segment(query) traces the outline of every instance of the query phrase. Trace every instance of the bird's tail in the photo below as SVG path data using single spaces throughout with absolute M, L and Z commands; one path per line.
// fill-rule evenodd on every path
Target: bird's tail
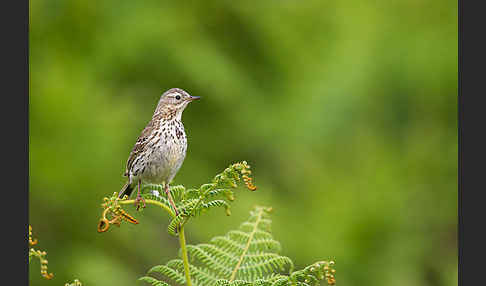
M 133 190 L 133 187 L 128 181 L 122 188 L 119 193 L 118 196 L 118 198 L 123 198 L 126 194 L 129 197 L 131 194 Z

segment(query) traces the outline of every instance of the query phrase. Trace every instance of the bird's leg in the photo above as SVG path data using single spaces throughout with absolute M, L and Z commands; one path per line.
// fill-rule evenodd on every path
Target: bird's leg
M 169 191 L 169 185 L 167 182 L 165 185 L 165 191 L 169 201 L 171 205 L 175 212 L 176 217 L 178 215 L 178 211 L 173 200 L 171 195 Z
M 137 196 L 135 200 L 135 204 L 137 207 L 137 211 L 139 210 L 140 206 L 140 202 L 144 203 L 143 204 L 142 208 L 143 207 L 144 208 L 146 207 L 145 200 L 141 195 L 140 189 L 141 181 L 142 180 L 138 180 L 138 189 Z

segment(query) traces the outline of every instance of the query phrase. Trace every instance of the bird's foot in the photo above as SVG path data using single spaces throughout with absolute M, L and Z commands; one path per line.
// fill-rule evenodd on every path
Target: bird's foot
M 135 200 L 135 206 L 137 207 L 136 210 L 138 211 L 141 205 L 142 202 L 142 208 L 145 208 L 146 206 L 145 199 L 139 194 L 137 194 L 137 196 Z

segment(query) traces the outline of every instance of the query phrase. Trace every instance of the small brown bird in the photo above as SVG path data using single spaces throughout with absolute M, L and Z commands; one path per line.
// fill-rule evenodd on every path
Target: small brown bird
M 125 195 L 130 196 L 135 186 L 138 185 L 138 192 L 135 202 L 138 210 L 141 200 L 145 206 L 145 203 L 140 193 L 141 182 L 157 184 L 164 184 L 166 194 L 173 209 L 176 215 L 178 214 L 176 207 L 169 191 L 169 184 L 172 180 L 180 168 L 185 158 L 187 146 L 187 140 L 184 128 L 181 119 L 183 111 L 189 103 L 200 98 L 197 96 L 192 96 L 182 89 L 176 88 L 172 88 L 163 93 L 156 108 L 152 118 L 138 138 L 128 158 L 124 175 L 128 177 L 128 181 L 120 191 L 118 197 L 121 198 Z

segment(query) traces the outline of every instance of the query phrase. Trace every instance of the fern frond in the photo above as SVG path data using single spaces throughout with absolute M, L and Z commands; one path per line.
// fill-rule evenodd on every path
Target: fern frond
M 51 273 L 48 273 L 48 261 L 46 258 L 47 253 L 46 251 L 36 250 L 35 249 L 31 247 L 28 252 L 29 263 L 29 265 L 31 261 L 33 257 L 34 257 L 38 258 L 40 262 L 41 276 L 47 279 L 51 279 L 55 276 Z M 32 228 L 29 224 L 28 235 L 28 240 L 29 246 L 32 246 L 37 244 L 38 243 L 37 239 L 33 239 L 32 236 Z
M 237 188 L 237 183 L 242 180 L 248 189 L 253 191 L 257 188 L 253 185 L 249 175 L 251 174 L 250 167 L 246 161 L 232 164 L 221 173 L 215 176 L 211 182 L 206 184 L 201 185 L 198 189 L 187 189 L 181 185 L 170 186 L 168 190 L 169 191 L 178 211 L 178 216 L 169 200 L 165 191 L 165 186 L 161 184 L 143 184 L 141 187 L 141 196 L 149 204 L 155 204 L 164 209 L 169 213 L 171 220 L 167 229 L 170 234 L 178 236 L 178 229 L 182 228 L 188 221 L 192 217 L 199 216 L 210 209 L 217 208 L 224 208 L 226 215 L 231 215 L 229 202 L 234 201 L 234 193 L 232 189 Z M 121 206 L 138 202 L 135 200 L 131 200 L 127 197 L 119 198 L 116 192 L 109 197 L 104 197 L 102 206 L 103 210 L 102 215 L 98 224 L 98 232 L 105 232 L 113 225 L 120 226 L 123 221 L 138 224 L 137 220 L 126 212 Z
M 145 276 L 138 279 L 139 281 L 143 281 L 148 283 L 153 286 L 171 286 L 165 282 L 161 281 L 158 280 L 152 277 L 148 276 Z
M 148 194 L 143 194 L 142 197 L 147 200 L 152 200 L 157 201 L 164 204 L 168 206 L 170 206 L 170 202 L 169 201 L 165 195 L 165 192 L 163 196 L 162 194 L 156 195 L 152 193 L 146 193 Z
M 228 266 L 232 262 L 236 262 L 237 257 L 231 255 L 222 251 L 218 248 L 205 248 L 204 245 L 188 245 L 187 249 L 192 258 L 200 261 L 208 267 L 212 271 L 216 273 L 221 277 L 227 276 L 231 274 L 232 269 Z M 210 245 L 210 247 L 215 247 L 211 245 Z
M 183 270 L 181 271 L 179 263 L 182 264 L 182 260 L 171 260 L 171 261 L 166 264 L 168 265 L 160 265 L 152 267 L 148 272 L 149 273 L 158 273 L 165 277 L 166 277 L 175 282 L 179 284 L 184 284 L 186 280 L 184 274 Z
M 216 207 L 223 207 L 225 210 L 227 215 L 230 215 L 230 206 L 227 201 L 234 201 L 234 192 L 231 190 L 237 187 L 237 184 L 240 180 L 240 176 L 244 180 L 247 187 L 252 191 L 256 189 L 251 183 L 251 179 L 247 176 L 251 174 L 250 167 L 244 160 L 244 162 L 232 164 L 221 173 L 215 176 L 211 183 L 204 184 L 198 189 L 191 189 L 187 190 L 184 196 L 185 200 L 193 199 L 197 200 L 189 213 L 189 217 L 198 216 L 206 210 Z
M 177 229 L 183 226 L 187 222 L 189 218 L 199 216 L 210 209 L 215 208 L 224 208 L 227 216 L 231 214 L 229 202 L 234 201 L 234 192 L 231 190 L 237 187 L 237 184 L 242 178 L 247 188 L 253 191 L 257 188 L 251 182 L 250 173 L 251 175 L 250 166 L 244 161 L 242 162 L 233 164 L 228 167 L 221 173 L 215 176 L 211 183 L 203 184 L 197 189 L 186 189 L 183 185 L 170 186 L 169 190 L 179 212 L 179 216 L 173 217 L 168 227 L 168 232 L 173 235 L 177 235 Z M 147 200 L 157 201 L 163 204 L 169 208 L 170 204 L 163 185 L 155 184 L 144 184 L 141 189 L 142 197 Z
M 164 186 L 161 184 L 143 184 L 141 188 L 141 192 L 150 194 L 151 192 L 153 195 L 153 191 L 157 191 L 159 195 L 160 196 L 164 196 L 166 197 Z M 169 192 L 170 192 L 172 197 L 176 200 L 182 200 L 182 196 L 183 196 L 186 190 L 184 186 L 182 185 L 176 185 L 174 186 L 170 186 L 169 188 Z
M 301 270 L 293 271 L 293 263 L 291 259 L 280 255 L 280 243 L 273 238 L 270 227 L 271 223 L 269 216 L 271 208 L 257 207 L 250 212 L 250 218 L 241 224 L 238 230 L 229 231 L 226 235 L 214 237 L 210 242 L 196 245 L 187 245 L 187 249 L 191 262 L 189 267 L 193 285 L 202 286 L 222 285 L 220 286 L 250 286 L 317 285 L 324 279 L 331 285 L 335 284 L 333 262 L 322 261 L 313 264 Z M 165 265 L 154 266 L 148 273 L 156 272 L 175 283 L 183 285 L 185 280 L 182 260 L 178 259 L 170 261 Z M 145 276 L 153 279 L 143 278 L 143 280 L 154 285 L 158 280 L 149 276 Z
M 181 223 L 184 219 L 185 217 L 183 212 L 181 212 L 181 213 L 172 219 L 167 228 L 168 233 L 172 235 L 177 236 Z

